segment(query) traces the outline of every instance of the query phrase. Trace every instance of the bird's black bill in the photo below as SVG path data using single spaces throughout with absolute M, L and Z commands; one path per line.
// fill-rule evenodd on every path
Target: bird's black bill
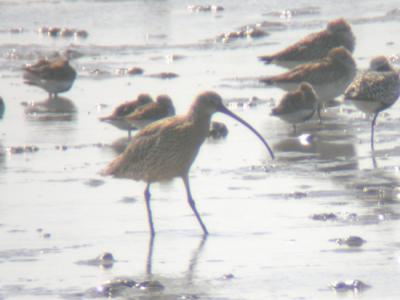
M 220 106 L 222 107 L 219 107 L 218 111 L 227 115 L 231 117 L 239 122 L 245 126 L 255 134 L 262 142 L 266 147 L 272 159 L 274 159 L 274 155 L 272 150 L 269 145 L 266 141 L 261 135 L 258 131 L 257 131 L 248 123 L 232 112 L 224 106 Z

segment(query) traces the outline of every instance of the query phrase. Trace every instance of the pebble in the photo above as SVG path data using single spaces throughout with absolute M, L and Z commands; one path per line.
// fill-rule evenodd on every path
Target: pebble
M 346 292 L 350 291 L 355 292 L 360 292 L 371 287 L 371 286 L 359 280 L 348 280 L 344 281 L 337 281 L 330 284 L 331 288 L 338 292 Z
M 362 239 L 361 237 L 355 236 L 350 236 L 346 238 L 341 238 L 335 239 L 335 242 L 339 245 L 346 245 L 350 247 L 361 247 L 365 242 L 366 244 L 366 240 Z

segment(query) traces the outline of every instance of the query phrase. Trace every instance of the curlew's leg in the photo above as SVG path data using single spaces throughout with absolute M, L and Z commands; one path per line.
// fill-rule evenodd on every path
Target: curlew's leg
M 196 208 L 196 206 L 191 194 L 190 186 L 188 176 L 183 176 L 185 177 L 182 177 L 185 187 L 187 194 L 187 200 L 195 215 L 203 231 L 203 235 L 206 236 L 208 235 L 208 231 L 207 231 L 206 227 L 202 221 L 200 216 Z
M 152 213 L 150 205 L 150 183 L 147 184 L 144 194 L 148 218 L 148 221 L 150 229 L 151 236 L 154 237 L 155 233 L 152 216 Z
M 371 150 L 372 152 L 376 151 L 374 149 L 374 130 L 376 122 L 377 117 L 379 113 L 379 111 L 377 111 L 374 115 L 371 125 Z
M 128 141 L 132 140 L 131 139 L 131 131 L 129 128 L 128 133 Z
M 151 280 L 152 272 L 152 263 L 154 247 L 154 240 L 155 238 L 153 234 L 150 238 L 148 246 L 148 252 L 146 264 L 146 274 L 148 278 L 148 280 Z
M 296 134 L 296 124 L 292 124 L 293 126 L 293 133 Z

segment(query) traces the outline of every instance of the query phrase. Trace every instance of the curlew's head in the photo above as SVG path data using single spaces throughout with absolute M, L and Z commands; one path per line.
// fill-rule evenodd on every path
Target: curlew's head
M 210 118 L 214 112 L 220 112 L 233 118 L 246 127 L 256 135 L 262 142 L 266 147 L 271 157 L 274 158 L 274 155 L 270 147 L 263 137 L 248 123 L 228 109 L 223 103 L 221 96 L 217 93 L 212 91 L 207 91 L 198 95 L 195 100 L 190 110 L 190 114 L 194 114 L 203 117 Z
M 370 62 L 370 70 L 381 72 L 385 72 L 394 71 L 394 70 L 388 59 L 384 56 L 380 56 L 373 58 Z

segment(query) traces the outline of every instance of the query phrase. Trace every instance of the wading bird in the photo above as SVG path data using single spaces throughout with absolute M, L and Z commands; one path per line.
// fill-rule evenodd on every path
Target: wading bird
M 26 65 L 24 68 L 24 72 L 23 77 L 26 84 L 37 86 L 45 90 L 49 93 L 49 99 L 53 98 L 57 98 L 58 93 L 67 92 L 72 86 L 76 77 L 76 71 L 69 64 L 68 60 L 62 57 L 58 57 L 50 60 L 44 59 L 39 60 L 36 64 L 30 65 Z
M 370 140 L 371 146 L 371 150 L 374 151 L 374 129 L 377 118 L 380 112 L 392 106 L 400 96 L 400 82 L 399 75 L 389 62 L 387 58 L 383 56 L 372 58 L 369 70 L 358 76 L 345 92 L 345 99 L 350 101 L 359 109 L 365 113 L 374 114 L 371 124 L 371 136 Z
M 225 107 L 219 94 L 208 90 L 198 95 L 186 115 L 177 116 L 164 119 L 151 124 L 146 127 L 137 134 L 123 153 L 110 163 L 103 173 L 105 175 L 113 175 L 118 178 L 125 178 L 147 182 L 144 194 L 151 236 L 155 236 L 150 200 L 150 187 L 152 183 L 169 180 L 179 176 L 183 181 L 187 195 L 187 200 L 201 227 L 204 235 L 209 234 L 198 212 L 190 190 L 189 177 L 189 171 L 192 164 L 197 155 L 202 144 L 208 136 L 211 118 L 215 112 L 221 112 L 233 118 L 251 130 L 262 142 L 267 148 L 272 158 L 274 157 L 271 149 L 262 136 L 250 125 Z

